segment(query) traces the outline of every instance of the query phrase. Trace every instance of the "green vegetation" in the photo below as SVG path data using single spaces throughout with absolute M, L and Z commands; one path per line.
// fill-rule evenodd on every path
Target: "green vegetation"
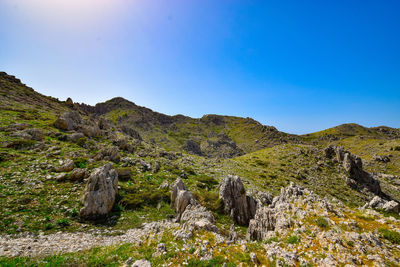
M 381 228 L 377 230 L 379 231 L 379 233 L 386 239 L 393 243 L 394 244 L 400 244 L 400 233 L 396 231 L 387 229 L 385 228 Z

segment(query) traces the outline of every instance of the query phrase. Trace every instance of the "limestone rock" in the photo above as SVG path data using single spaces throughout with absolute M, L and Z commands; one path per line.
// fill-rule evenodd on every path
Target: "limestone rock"
M 140 260 L 138 260 L 133 263 L 131 267 L 151 267 L 152 265 L 149 261 L 142 259 Z
M 68 131 L 77 129 L 78 127 L 82 122 L 82 120 L 78 112 L 74 111 L 70 111 L 72 112 L 67 112 L 58 117 L 54 124 L 55 127 L 62 130 L 66 130 Z
M 60 166 L 55 168 L 56 172 L 68 172 L 72 170 L 73 170 L 74 166 L 74 161 L 70 159 L 67 159 L 65 163 L 64 164 Z
M 234 176 L 228 175 L 220 185 L 219 197 L 222 201 L 224 206 L 224 211 L 229 214 L 234 220 L 237 224 L 242 225 L 248 225 L 249 221 L 253 218 L 256 212 L 256 208 L 257 204 L 255 199 L 251 196 L 247 196 L 245 190 L 244 186 L 241 180 L 238 176 Z
M 193 140 L 191 139 L 187 139 L 189 140 L 186 140 L 182 147 L 184 150 L 190 154 L 198 155 L 202 155 L 202 152 L 199 144 Z
M 364 206 L 364 208 L 382 209 L 388 212 L 392 212 L 399 213 L 400 208 L 400 204 L 392 200 L 393 201 L 387 201 L 378 196 L 375 196 L 371 201 Z
M 91 219 L 95 219 L 103 216 L 109 213 L 113 207 L 118 190 L 117 184 L 118 182 L 118 177 L 117 173 L 113 168 L 111 162 L 102 167 L 95 169 L 90 176 L 87 183 L 83 197 L 82 201 L 84 207 L 80 211 L 80 216 L 84 218 Z
M 87 169 L 83 168 L 75 168 L 71 173 L 69 176 L 69 180 L 72 181 L 78 181 L 80 182 L 84 180 L 87 176 Z
M 114 146 L 109 146 L 101 149 L 101 151 L 96 155 L 95 160 L 107 160 L 112 161 L 116 163 L 118 163 L 120 160 L 119 150 Z

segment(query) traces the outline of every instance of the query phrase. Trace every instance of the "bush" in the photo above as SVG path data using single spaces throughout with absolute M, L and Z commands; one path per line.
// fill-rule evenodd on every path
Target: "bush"
M 286 241 L 288 244 L 298 244 L 300 241 L 300 237 L 299 237 L 295 235 L 291 235 L 293 236 L 289 236 Z
M 158 204 L 160 201 L 169 202 L 170 198 L 170 193 L 168 189 L 158 189 L 156 185 L 150 184 L 146 186 L 135 184 L 134 185 L 122 187 L 120 191 L 120 198 L 121 196 L 120 204 L 128 209 L 136 209 L 141 207 L 150 205 L 154 206 Z
M 45 225 L 45 229 L 48 230 L 52 229 L 54 227 L 52 223 L 46 223 Z
M 215 179 L 211 177 L 204 175 L 203 175 L 196 177 L 197 179 L 197 187 L 204 189 L 206 189 L 204 188 L 213 189 L 217 184 L 218 186 L 218 181 Z
M 328 220 L 322 217 L 318 217 L 316 220 L 316 223 L 319 227 L 324 228 L 328 228 L 329 226 L 329 222 L 327 221 Z
M 58 220 L 57 219 L 56 223 L 58 226 L 63 227 L 69 226 L 70 224 L 69 220 L 67 218 L 63 218 Z
M 88 158 L 82 157 L 77 157 L 79 158 L 74 158 L 73 160 L 76 167 L 79 168 L 85 168 L 88 162 Z
M 383 236 L 382 237 L 395 244 L 400 244 L 400 233 L 399 233 L 396 231 L 390 230 L 385 228 L 382 228 L 378 229 L 379 233 Z
M 212 212 L 220 214 L 223 214 L 223 204 L 222 200 L 219 199 L 219 195 L 218 192 L 212 191 L 202 191 L 200 192 L 196 192 L 193 194 L 194 196 L 200 203 L 202 205 Z

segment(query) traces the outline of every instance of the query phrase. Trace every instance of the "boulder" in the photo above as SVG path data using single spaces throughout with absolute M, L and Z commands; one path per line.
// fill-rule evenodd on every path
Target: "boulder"
M 138 260 L 134 262 L 131 266 L 132 267 L 150 267 L 152 266 L 151 262 L 147 261 L 148 260 L 140 259 L 142 260 Z
M 128 167 L 129 168 L 120 168 L 116 169 L 118 176 L 119 180 L 129 180 L 131 178 L 132 174 L 132 169 Z
M 212 213 L 209 211 L 204 207 L 196 203 L 194 204 L 189 204 L 185 209 L 180 219 L 180 222 L 184 223 L 185 226 L 194 229 L 199 229 L 209 231 L 217 232 L 219 230 L 218 229 L 215 225 L 215 219 Z
M 256 212 L 256 208 L 257 204 L 256 200 L 252 197 L 246 195 L 245 189 L 243 184 L 241 180 L 238 176 L 234 176 L 228 175 L 220 185 L 219 198 L 222 200 L 225 212 L 231 216 L 237 224 L 247 226 L 249 222 L 254 216 Z
M 58 117 L 59 118 L 55 121 L 54 126 L 59 129 L 68 131 L 77 129 L 78 127 L 82 122 L 82 120 L 78 112 L 74 111 L 70 111 L 72 112 L 67 112 Z
M 399 213 L 400 209 L 400 204 L 395 201 L 391 200 L 392 201 L 387 201 L 378 196 L 375 196 L 371 201 L 364 206 L 364 208 L 380 209 L 385 211 L 388 212 L 392 212 Z
M 110 212 L 114 204 L 118 190 L 117 184 L 118 182 L 118 174 L 113 168 L 111 162 L 102 167 L 95 169 L 90 176 L 87 183 L 82 200 L 83 207 L 80 211 L 80 217 L 87 219 L 96 219 L 100 218 L 104 216 Z
M 55 168 L 55 171 L 58 172 L 68 172 L 73 170 L 75 165 L 73 160 L 69 159 L 68 159 L 60 166 Z
M 88 173 L 87 174 L 87 169 L 83 168 L 75 168 L 71 173 L 69 176 L 69 180 L 72 181 L 77 181 L 81 182 L 82 181 L 87 177 Z
M 96 155 L 95 160 L 101 160 L 112 161 L 116 163 L 118 163 L 120 160 L 119 149 L 114 146 L 109 146 L 101 149 L 101 151 Z
M 86 136 L 82 133 L 72 133 L 74 134 L 67 135 L 67 140 L 71 142 L 76 142 L 80 139 L 85 137 Z

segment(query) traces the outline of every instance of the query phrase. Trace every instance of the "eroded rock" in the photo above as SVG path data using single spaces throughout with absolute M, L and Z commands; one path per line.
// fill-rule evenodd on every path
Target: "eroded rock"
M 224 211 L 232 217 L 237 224 L 242 225 L 248 225 L 251 218 L 253 218 L 256 212 L 257 203 L 255 199 L 251 196 L 247 196 L 244 186 L 241 180 L 238 176 L 234 176 L 228 175 L 220 185 L 219 197 L 222 201 L 224 206 Z
M 111 162 L 102 167 L 94 170 L 90 176 L 88 180 L 82 200 L 83 206 L 84 206 L 80 211 L 80 216 L 84 218 L 91 219 L 96 219 L 102 217 L 110 212 L 114 204 L 118 189 L 117 185 L 118 181 L 118 177 L 117 173 L 113 168 Z

